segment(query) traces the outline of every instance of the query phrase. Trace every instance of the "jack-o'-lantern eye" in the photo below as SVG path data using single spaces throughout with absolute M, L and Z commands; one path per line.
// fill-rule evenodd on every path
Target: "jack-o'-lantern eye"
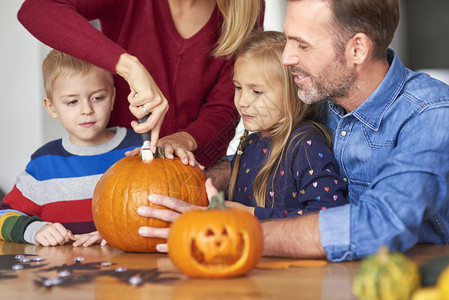
M 197 238 L 192 238 L 191 245 L 191 255 L 194 260 L 203 265 L 231 265 L 237 262 L 242 256 L 245 245 L 245 241 L 242 233 L 239 232 L 230 236 L 228 229 L 224 228 L 220 230 L 214 230 L 213 228 L 209 228 L 204 232 L 199 234 Z

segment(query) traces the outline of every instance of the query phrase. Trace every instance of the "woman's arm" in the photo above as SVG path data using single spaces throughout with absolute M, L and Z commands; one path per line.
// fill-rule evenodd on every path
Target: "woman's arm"
M 139 133 L 151 131 L 151 142 L 152 150 L 156 146 L 160 130 L 165 114 L 168 109 L 168 102 L 162 93 L 150 74 L 137 58 L 127 53 L 127 51 L 105 35 L 102 31 L 97 30 L 89 21 L 97 19 L 101 21 L 113 19 L 117 26 L 108 28 L 108 36 L 118 36 L 120 32 L 120 25 L 127 16 L 126 12 L 133 9 L 132 2 L 119 0 L 76 0 L 72 1 L 64 0 L 26 0 L 18 12 L 18 19 L 26 29 L 38 39 L 51 47 L 119 75 L 125 79 L 129 85 L 130 91 L 128 98 L 131 113 L 137 118 L 141 118 L 146 114 L 141 106 L 145 105 L 145 109 L 152 114 L 144 124 L 133 123 L 134 130 Z
M 121 54 L 127 51 L 110 39 L 102 32 L 97 29 L 89 22 L 96 19 L 106 19 L 109 12 L 114 11 L 118 8 L 126 10 L 127 8 L 123 5 L 124 1 L 106 0 L 98 0 L 94 1 L 84 0 L 76 0 L 72 1 L 64 0 L 25 0 L 18 12 L 17 18 L 20 22 L 32 35 L 45 44 L 53 48 L 100 67 L 112 73 L 115 73 L 115 68 Z
M 210 167 L 223 157 L 226 153 L 227 148 L 235 133 L 235 129 L 239 121 L 239 117 L 233 101 L 234 93 L 234 86 L 232 82 L 232 72 L 234 64 L 234 60 L 228 60 L 222 69 L 213 87 L 207 96 L 207 98 L 199 110 L 198 117 L 183 130 L 196 140 L 197 148 L 194 153 L 197 160 L 206 167 Z

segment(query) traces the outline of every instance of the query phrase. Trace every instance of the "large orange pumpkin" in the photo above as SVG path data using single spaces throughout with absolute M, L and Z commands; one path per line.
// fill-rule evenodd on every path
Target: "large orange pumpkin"
M 157 219 L 141 217 L 137 213 L 137 207 L 142 206 L 150 206 L 160 208 L 165 208 L 150 203 L 147 198 L 151 194 L 160 194 L 170 196 L 200 206 L 206 206 L 208 202 L 204 184 L 206 179 L 201 170 L 197 167 L 183 165 L 178 158 L 172 160 L 164 158 L 155 158 L 150 162 L 143 162 L 139 156 L 122 158 L 109 168 L 101 178 L 95 188 L 92 203 L 93 218 L 97 229 L 100 234 L 109 244 L 118 249 L 131 252 L 156 252 L 155 245 L 166 242 L 162 238 L 146 238 L 138 235 L 138 229 L 143 226 L 163 228 L 170 226 L 168 222 Z
M 223 200 L 218 197 L 213 197 L 210 208 L 206 210 L 195 210 L 189 211 L 180 216 L 171 226 L 168 241 L 168 248 L 169 256 L 175 266 L 182 272 L 190 277 L 207 278 L 223 278 L 243 275 L 252 269 L 261 258 L 263 250 L 263 238 L 262 231 L 259 221 L 251 214 L 245 211 L 237 209 L 224 209 Z

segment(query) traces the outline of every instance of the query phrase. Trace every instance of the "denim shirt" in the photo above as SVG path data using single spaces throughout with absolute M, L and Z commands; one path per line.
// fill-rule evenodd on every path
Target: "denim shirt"
M 334 154 L 339 164 L 341 175 L 349 183 L 348 198 L 349 204 L 319 212 L 319 226 L 322 245 L 329 260 L 338 261 L 358 259 L 377 251 L 380 245 L 387 245 L 392 251 L 404 251 L 419 243 L 449 244 L 449 199 L 448 195 L 449 175 L 449 86 L 423 73 L 416 73 L 404 67 L 396 53 L 390 48 L 388 52 L 389 70 L 385 78 L 369 98 L 353 112 L 346 113 L 342 107 L 331 101 L 326 103 L 325 123 L 334 133 Z

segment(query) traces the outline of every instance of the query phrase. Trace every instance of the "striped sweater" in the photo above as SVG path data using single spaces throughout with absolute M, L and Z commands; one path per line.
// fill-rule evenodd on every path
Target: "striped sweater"
M 13 188 L 0 203 L 0 239 L 17 242 L 34 243 L 34 235 L 43 225 L 59 222 L 67 229 L 76 234 L 88 233 L 96 230 L 92 219 L 91 203 L 94 189 L 96 184 L 102 175 L 110 166 L 123 157 L 125 152 L 141 145 L 141 139 L 139 135 L 122 127 L 117 127 L 109 129 L 116 132 L 115 136 L 109 141 L 102 145 L 85 147 L 74 145 L 67 137 L 47 143 L 33 154 L 25 170 L 18 177 Z

